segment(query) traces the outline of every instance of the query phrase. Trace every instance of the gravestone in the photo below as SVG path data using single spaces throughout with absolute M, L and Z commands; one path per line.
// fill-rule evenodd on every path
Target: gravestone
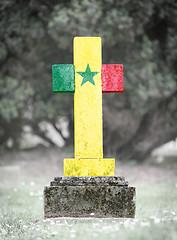
M 102 92 L 123 92 L 123 66 L 119 64 L 102 65 L 101 42 L 101 38 L 97 37 L 74 37 L 74 64 L 67 64 L 53 65 L 52 69 L 53 85 L 53 92 L 74 92 L 74 125 L 75 147 L 75 158 L 69 159 L 64 159 L 64 177 L 55 177 L 50 186 L 46 186 L 44 190 L 44 213 L 45 217 L 135 217 L 135 187 L 128 187 L 128 182 L 122 177 L 115 177 L 115 159 L 109 158 L 103 158 L 103 137 L 102 114 Z

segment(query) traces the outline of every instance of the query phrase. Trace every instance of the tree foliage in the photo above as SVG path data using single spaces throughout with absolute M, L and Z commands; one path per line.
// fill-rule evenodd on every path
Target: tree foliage
M 73 113 L 73 94 L 51 94 L 51 65 L 55 63 L 72 63 L 72 42 L 74 36 L 101 36 L 103 43 L 103 63 L 122 63 L 124 67 L 124 93 L 118 94 L 104 94 L 103 98 L 104 106 L 104 134 L 105 152 L 109 153 L 118 154 L 123 158 L 132 158 L 141 159 L 148 155 L 153 148 L 177 136 L 176 118 L 177 114 L 177 72 L 176 68 L 177 58 L 177 37 L 176 33 L 177 15 L 177 4 L 175 0 L 132 1 L 128 0 L 121 1 L 111 0 L 78 0 L 68 1 L 30 0 L 24 1 L 18 0 L 0 2 L 0 62 L 1 66 L 0 77 L 0 143 L 5 146 L 9 136 L 14 140 L 14 146 L 18 146 L 19 140 L 23 125 L 29 124 L 37 134 L 41 134 L 39 127 L 39 121 L 46 120 L 50 122 L 56 127 L 57 117 L 66 117 L 70 123 L 70 133 L 72 133 Z

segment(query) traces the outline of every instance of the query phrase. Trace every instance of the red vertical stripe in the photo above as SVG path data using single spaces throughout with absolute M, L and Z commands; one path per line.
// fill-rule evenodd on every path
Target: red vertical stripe
M 103 64 L 102 67 L 102 74 L 101 72 L 102 78 L 102 92 L 122 92 L 123 90 L 123 65 L 119 64 L 114 64 L 116 65 L 110 64 L 107 65 Z

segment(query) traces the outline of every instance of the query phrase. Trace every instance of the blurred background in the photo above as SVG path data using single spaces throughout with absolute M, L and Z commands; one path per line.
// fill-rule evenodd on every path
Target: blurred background
M 47 148 L 55 146 L 58 152 L 62 147 L 65 152 L 73 153 L 73 94 L 52 94 L 52 85 L 51 68 L 52 64 L 73 63 L 73 36 L 98 36 L 102 37 L 103 53 L 103 63 L 119 63 L 124 65 L 124 93 L 103 94 L 104 148 L 104 156 L 115 157 L 121 160 L 134 160 L 140 162 L 151 156 L 154 149 L 170 142 L 167 146 L 159 151 L 167 153 L 171 149 L 172 155 L 177 159 L 177 153 L 175 140 L 177 136 L 177 19 L 177 2 L 173 0 L 156 0 L 146 1 L 138 0 L 134 1 L 128 0 L 119 1 L 113 0 L 75 0 L 71 1 L 43 0 L 1 0 L 0 5 L 0 149 L 1 154 L 10 150 L 25 150 L 38 147 Z M 164 159 L 158 156 L 159 150 L 155 150 L 152 155 L 157 156 L 160 162 Z
M 177 211 L 176 207 L 177 191 L 177 55 L 177 0 L 169 0 L 60 0 L 0 0 L 0 207 L 0 236 L 5 239 L 75 239 L 112 239 L 132 239 L 133 233 L 136 239 L 167 239 L 176 239 L 177 233 Z M 43 190 L 45 185 L 50 183 L 54 177 L 63 175 L 63 159 L 73 157 L 74 152 L 73 129 L 73 94 L 52 93 L 52 64 L 73 64 L 73 40 L 74 36 L 96 36 L 102 38 L 103 64 L 110 64 L 118 63 L 124 65 L 124 93 L 103 93 L 104 152 L 104 157 L 116 158 L 116 175 L 125 177 L 137 190 L 136 207 L 136 221 L 132 225 L 125 221 L 124 228 L 121 222 L 117 224 L 112 222 L 108 223 L 82 224 L 65 223 L 58 227 L 54 222 L 42 224 L 38 220 L 43 218 Z

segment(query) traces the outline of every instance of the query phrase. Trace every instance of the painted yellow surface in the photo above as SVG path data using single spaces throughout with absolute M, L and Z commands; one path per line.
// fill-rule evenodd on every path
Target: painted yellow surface
M 101 51 L 101 38 L 97 37 L 74 37 L 74 55 L 75 77 L 74 109 L 75 138 L 75 158 L 103 158 L 103 143 L 102 120 L 102 96 L 101 73 L 102 58 Z M 88 64 L 89 64 L 91 72 L 100 72 L 93 77 L 95 85 L 88 81 L 81 86 L 83 77 L 76 72 L 85 72 Z
M 102 61 L 101 48 L 101 38 L 97 37 L 75 37 L 74 40 L 74 55 L 75 77 L 74 109 L 74 113 L 75 149 L 75 159 L 64 159 L 64 176 L 114 176 L 115 168 L 115 159 L 103 159 L 103 138 L 102 115 L 102 95 L 101 72 Z M 96 73 L 93 77 L 92 81 L 84 80 L 83 73 L 87 71 L 91 74 L 95 72 Z
M 80 159 L 74 158 L 76 159 L 64 159 L 64 176 L 114 176 L 115 172 L 115 159 L 102 159 L 104 158 L 96 159 Z

